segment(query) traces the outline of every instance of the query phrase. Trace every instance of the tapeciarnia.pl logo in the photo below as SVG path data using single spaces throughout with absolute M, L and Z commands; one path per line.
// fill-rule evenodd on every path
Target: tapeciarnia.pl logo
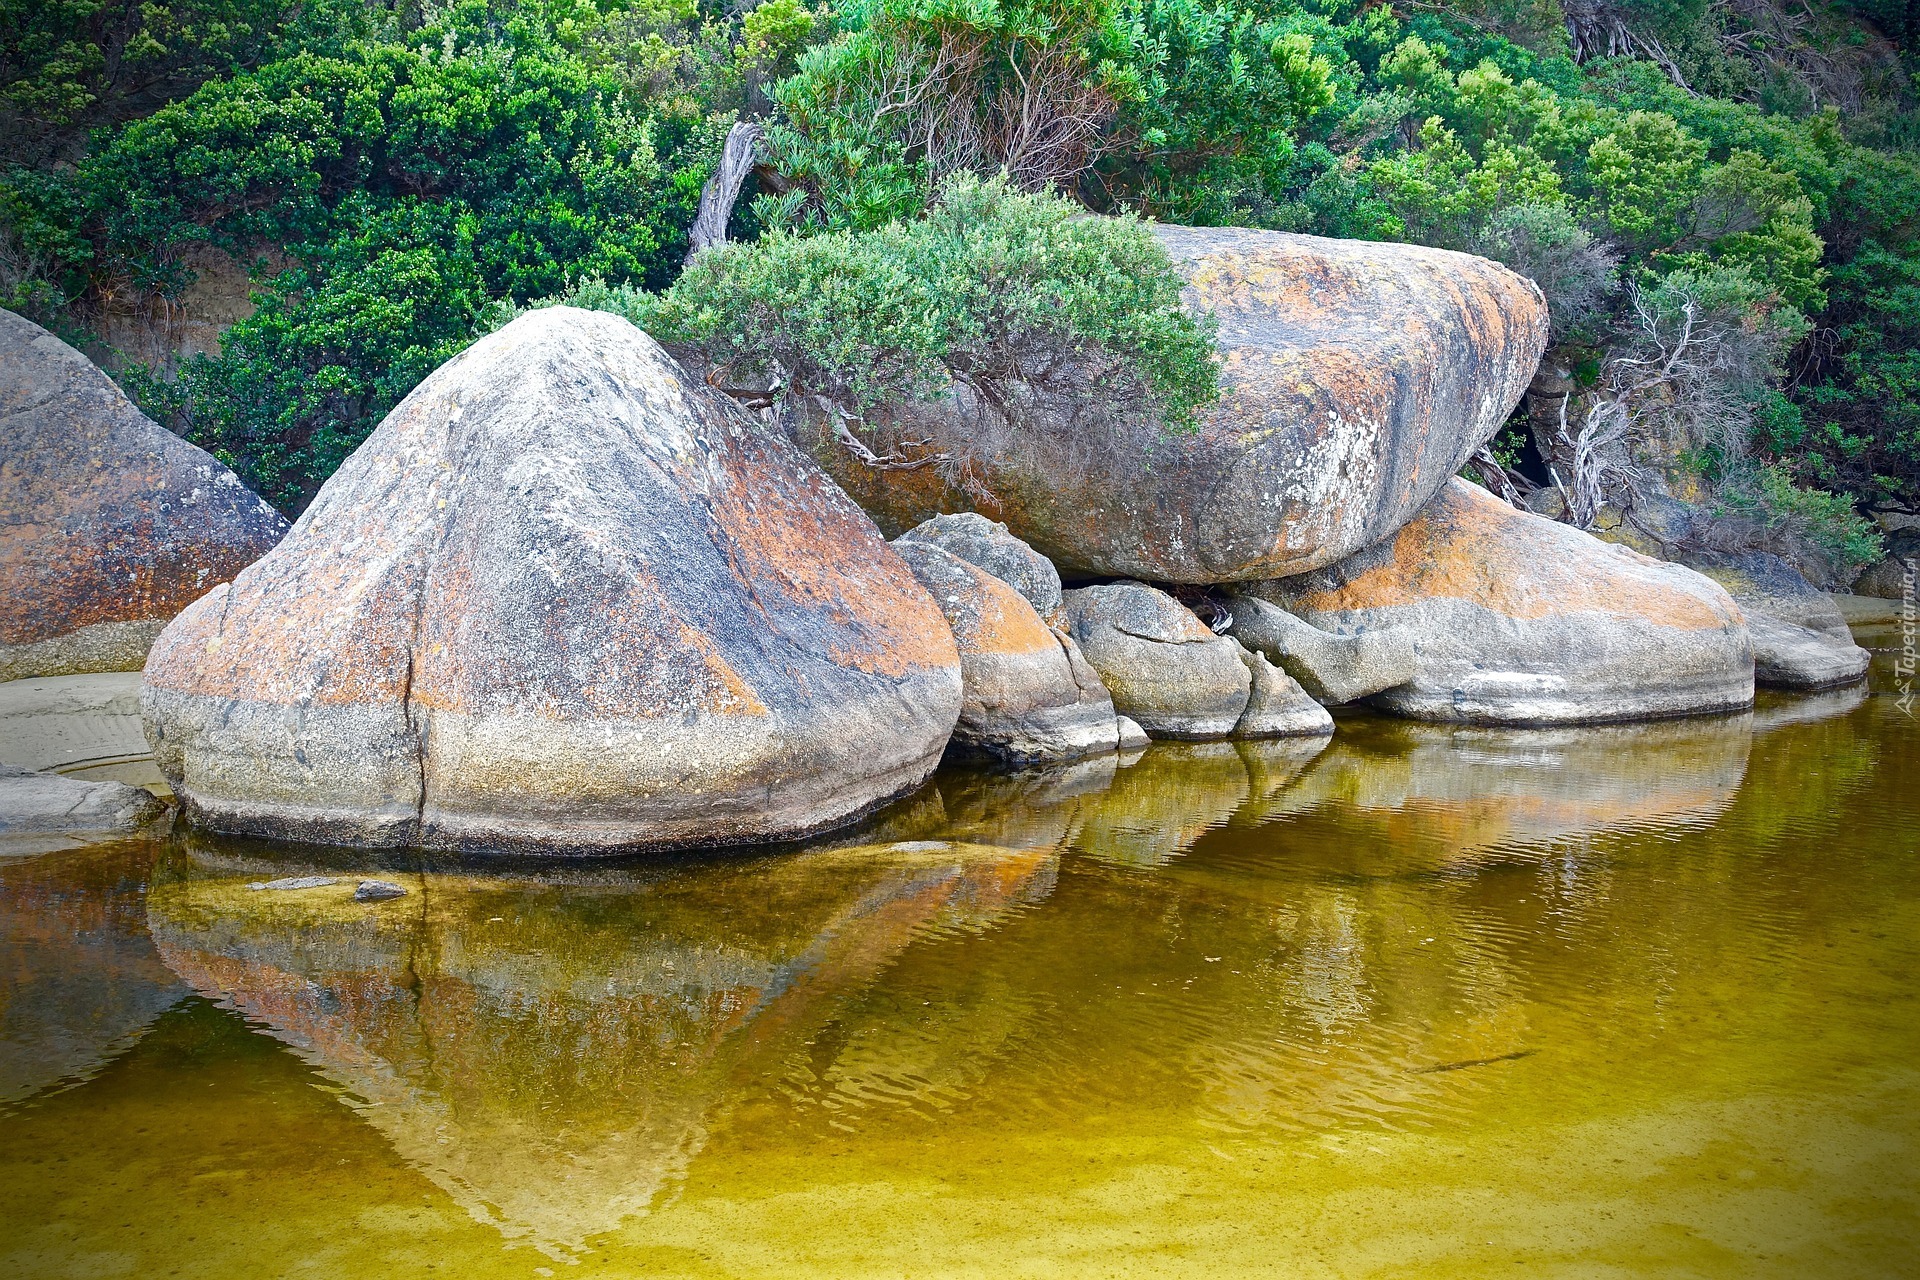
M 1895 663 L 1895 673 L 1899 695 L 1897 706 L 1911 718 L 1915 716 L 1915 669 L 1920 666 L 1920 610 L 1916 610 L 1916 578 L 1920 576 L 1920 560 L 1909 558 L 1902 561 L 1902 606 L 1900 615 L 1902 647 Z

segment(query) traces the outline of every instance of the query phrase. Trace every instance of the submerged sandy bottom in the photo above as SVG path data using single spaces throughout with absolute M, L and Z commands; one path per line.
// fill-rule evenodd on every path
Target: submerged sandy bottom
M 490 1276 L 1901 1276 L 1920 1260 L 1920 730 L 1888 694 L 1767 699 L 1754 715 L 1605 730 L 1494 733 L 1348 718 L 1331 746 L 1156 747 L 1138 760 L 1012 778 L 952 771 L 860 832 L 799 850 L 572 867 L 423 863 L 176 835 L 0 862 L 0 1274 L 25 1277 Z M 377 872 L 410 890 L 387 904 L 352 903 L 356 878 Z M 335 875 L 338 884 L 285 893 L 245 886 L 286 875 Z

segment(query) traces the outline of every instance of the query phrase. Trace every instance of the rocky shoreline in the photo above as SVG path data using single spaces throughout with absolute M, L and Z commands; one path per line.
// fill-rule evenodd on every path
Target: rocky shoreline
M 1516 508 L 1454 473 L 1500 427 L 1526 387 L 1545 343 L 1544 307 L 1529 281 L 1466 255 L 1257 232 L 1160 229 L 1198 308 L 1218 314 L 1224 395 L 1195 432 L 1138 449 L 1139 425 L 1008 418 L 1001 451 L 969 485 L 940 470 L 865 470 L 800 414 L 753 416 L 620 317 L 563 307 L 532 311 L 450 361 L 411 394 L 337 472 L 290 530 L 218 463 L 146 419 L 83 358 L 22 319 L 0 312 L 1 396 L 21 425 L 7 445 L 0 660 L 11 677 L 145 667 L 140 704 L 155 758 L 191 822 L 216 831 L 357 846 L 593 853 L 786 839 L 842 826 L 921 785 L 947 754 L 1022 766 L 1130 751 L 1153 739 L 1211 741 L 1332 734 L 1330 707 L 1355 702 L 1412 719 L 1501 726 L 1575 725 L 1742 710 L 1758 683 L 1811 690 L 1859 681 L 1868 665 L 1828 598 L 1772 556 L 1671 563 Z M 0 805 L 48 804 L 46 775 L 0 778 Z M 952 405 L 904 407 L 893 427 L 935 430 Z

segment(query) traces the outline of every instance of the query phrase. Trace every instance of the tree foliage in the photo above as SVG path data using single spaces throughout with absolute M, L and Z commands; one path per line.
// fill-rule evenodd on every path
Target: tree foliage
M 418 9 L 373 0 L 52 0 L 12 9 L 0 46 L 0 123 L 18 123 L 0 178 L 0 301 L 78 336 L 121 313 L 186 297 L 205 248 L 254 264 L 258 310 L 226 334 L 220 353 L 125 376 L 173 426 L 219 449 L 277 501 L 295 508 L 387 408 L 501 307 L 585 288 L 617 302 L 739 327 L 700 339 L 723 362 L 734 344 L 785 343 L 779 365 L 846 408 L 957 376 L 955 324 L 985 302 L 967 290 L 916 312 L 898 300 L 956 284 L 978 262 L 943 230 L 967 200 L 1149 315 L 1159 303 L 1118 287 L 1128 239 L 1104 240 L 1015 197 L 1053 191 L 1096 212 L 1426 243 L 1496 257 L 1537 280 L 1552 310 L 1554 359 L 1637 448 L 1616 459 L 1692 466 L 1726 489 L 1793 507 L 1785 488 L 1920 507 L 1920 124 L 1909 77 L 1914 35 L 1897 6 L 1784 7 L 1778 0 L 1456 0 L 1443 4 L 1310 0 L 800 0 L 435 0 Z M 698 192 L 729 125 L 758 118 L 767 136 L 733 231 L 759 245 L 704 253 L 675 287 Z M 1111 386 L 1155 389 L 1176 416 L 1193 389 L 1154 363 L 1157 348 L 1072 330 L 1123 362 Z M 1671 381 L 1633 391 L 1640 366 L 1688 313 L 1700 320 Z M 1029 257 L 994 307 L 1064 305 Z M 843 315 L 804 290 L 872 303 Z

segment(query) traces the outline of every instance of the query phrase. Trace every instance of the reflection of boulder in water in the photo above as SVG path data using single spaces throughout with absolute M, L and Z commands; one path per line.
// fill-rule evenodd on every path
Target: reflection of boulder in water
M 1814 723 L 1845 715 L 1860 707 L 1871 696 L 1868 684 L 1861 682 L 1840 688 L 1807 694 L 1769 693 L 1757 699 L 1752 718 L 1755 735 L 1794 725 Z
M 712 1110 L 804 1042 L 843 997 L 865 986 L 918 937 L 951 929 L 980 929 L 1052 888 L 1053 853 L 930 842 L 833 849 L 821 853 L 632 870 L 628 875 L 547 873 L 542 878 L 381 872 L 410 890 L 406 897 L 375 905 L 352 902 L 353 877 L 319 889 L 250 892 L 247 882 L 306 872 L 284 862 L 250 866 L 183 850 L 149 897 L 149 924 L 166 962 L 203 994 L 256 1020 L 348 1091 L 349 1101 L 401 1154 L 482 1221 L 546 1249 L 576 1247 L 652 1203 L 700 1149 Z
M 0 1105 L 25 1099 L 57 1083 L 88 1078 L 189 992 L 161 960 L 146 932 L 143 898 L 154 846 L 150 840 L 130 840 L 0 862 L 0 971 L 12 977 L 0 1005 Z
M 1740 788 L 1752 738 L 1751 714 L 1645 723 L 1545 729 L 1467 728 L 1392 721 L 1347 721 L 1334 743 L 1273 808 L 1296 813 L 1337 805 L 1344 825 L 1372 823 L 1393 849 L 1449 860 L 1459 855 L 1519 843 L 1532 844 L 1609 829 L 1703 825 L 1725 811 Z
M 1064 847 L 1078 831 L 1081 812 L 1087 803 L 1110 788 L 1123 765 L 1121 757 L 1109 754 L 1071 763 L 1009 772 L 978 769 L 949 769 L 936 776 L 936 786 L 944 807 L 949 836 L 1015 847 Z
M 1327 744 L 1326 737 L 1219 743 L 1159 743 L 1116 777 L 1114 785 L 1084 806 L 1075 843 L 1080 852 L 1106 861 L 1137 866 L 1160 866 L 1185 852 L 1207 831 L 1251 814 L 1270 803 Z
M 1258 820 L 1262 805 L 1286 788 L 1329 741 L 1323 736 L 1207 743 L 1160 743 L 1132 757 L 1109 755 L 1063 765 L 1010 771 L 946 768 L 935 780 L 948 836 L 1013 847 L 1072 847 L 1097 859 L 1133 865 L 1160 865 L 1183 853 L 1204 831 L 1234 821 Z

